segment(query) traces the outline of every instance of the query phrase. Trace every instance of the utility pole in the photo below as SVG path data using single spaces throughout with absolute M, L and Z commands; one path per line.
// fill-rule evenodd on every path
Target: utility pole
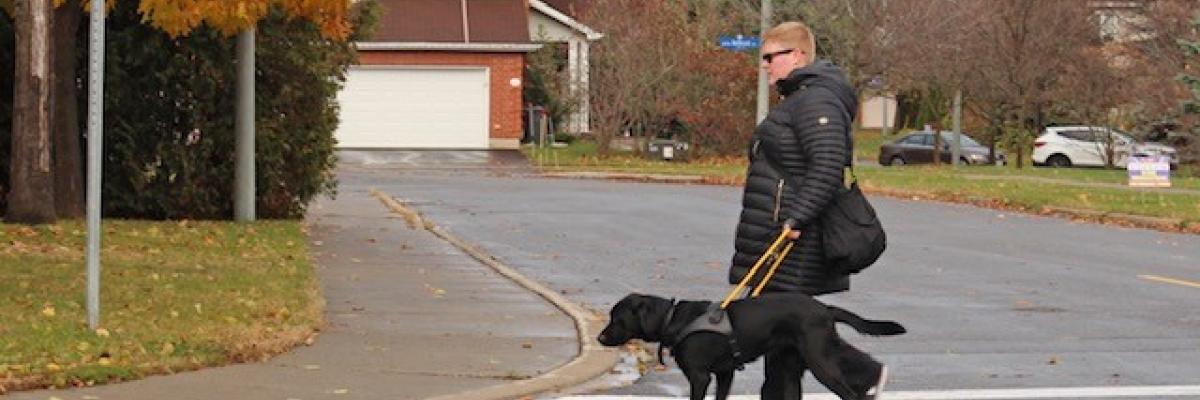
M 952 166 L 956 167 L 960 165 L 962 134 L 961 130 L 962 106 L 962 90 L 958 89 L 955 94 L 953 106 L 953 124 L 954 138 L 951 151 L 952 155 Z
M 889 123 L 890 121 L 888 117 L 888 98 L 886 94 L 887 93 L 880 89 L 881 109 L 881 129 L 882 135 L 880 137 L 887 138 L 889 131 Z
M 99 298 L 100 284 L 100 242 L 101 198 L 100 194 L 102 145 L 103 131 L 102 125 L 103 107 L 103 74 L 105 46 L 104 0 L 91 0 L 90 12 L 88 94 L 86 206 L 87 243 L 86 248 L 87 291 L 87 320 L 89 329 L 94 331 L 98 328 L 100 308 Z
M 251 27 L 240 32 L 237 39 L 237 109 L 235 126 L 236 136 L 235 151 L 236 155 L 235 162 L 234 219 L 239 222 L 251 222 L 255 220 L 255 111 L 254 103 L 255 95 L 255 29 Z
M 757 105 L 757 114 L 756 123 L 760 122 L 765 119 L 769 106 L 769 84 L 767 71 L 761 67 L 761 62 L 758 62 L 759 66 L 758 90 Z M 772 17 L 773 13 L 772 4 L 772 0 L 761 0 L 760 19 L 760 50 L 763 37 L 772 26 Z

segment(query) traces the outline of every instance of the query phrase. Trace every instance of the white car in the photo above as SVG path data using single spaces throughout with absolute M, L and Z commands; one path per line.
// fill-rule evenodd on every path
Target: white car
M 1035 165 L 1041 165 L 1057 167 L 1084 166 L 1105 166 L 1108 153 L 1106 149 L 1111 143 L 1114 166 L 1123 168 L 1127 165 L 1130 156 L 1166 156 L 1173 169 L 1178 165 L 1177 151 L 1173 147 L 1155 143 L 1140 143 L 1124 132 L 1103 127 L 1077 126 L 1049 126 L 1035 141 L 1031 159 Z M 1110 139 L 1105 141 L 1106 133 Z

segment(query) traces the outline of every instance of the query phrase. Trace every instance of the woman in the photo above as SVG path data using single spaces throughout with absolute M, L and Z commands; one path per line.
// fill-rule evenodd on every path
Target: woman
M 786 22 L 768 31 L 763 37 L 761 67 L 767 71 L 771 83 L 784 98 L 755 129 L 749 151 L 750 158 L 729 278 L 733 285 L 740 281 L 786 225 L 794 229 L 790 237 L 796 244 L 766 287 L 767 291 L 801 292 L 812 296 L 849 290 L 849 274 L 825 263 L 819 231 L 819 216 L 843 184 L 843 168 L 851 162 L 849 132 L 858 105 L 856 93 L 839 68 L 826 61 L 815 61 L 815 43 L 810 29 L 800 22 Z M 766 378 L 762 390 L 762 399 L 800 399 L 800 380 L 806 366 L 795 351 L 765 355 Z M 866 355 L 845 361 L 841 367 L 860 381 L 854 391 L 875 397 L 886 377 L 886 368 Z

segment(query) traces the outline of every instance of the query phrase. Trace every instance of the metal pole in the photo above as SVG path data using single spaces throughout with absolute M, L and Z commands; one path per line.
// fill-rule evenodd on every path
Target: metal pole
M 882 110 L 881 115 L 881 130 L 882 134 L 881 137 L 886 138 L 889 132 L 888 105 L 888 98 L 885 92 L 881 91 L 880 93 L 881 107 Z
M 765 69 L 759 68 L 757 107 L 757 112 L 756 123 L 760 122 L 765 119 L 768 112 L 769 104 L 769 88 L 768 75 Z M 760 44 L 763 35 L 771 28 L 773 10 L 772 9 L 772 0 L 761 0 L 760 31 Z
M 87 322 L 90 330 L 96 330 L 99 324 L 100 302 L 99 296 L 100 284 L 100 260 L 99 255 L 100 241 L 101 199 L 100 194 L 102 142 L 103 134 L 102 122 L 103 112 L 103 79 L 105 35 L 104 14 L 105 0 L 92 0 L 90 12 L 88 98 L 86 213 L 87 236 L 86 251 L 87 289 Z
M 956 90 L 953 107 L 953 124 L 954 138 L 952 146 L 952 165 L 956 167 L 961 165 L 960 157 L 961 155 L 961 138 L 962 134 L 961 129 L 962 109 L 962 91 L 961 90 Z
M 234 212 L 235 220 L 239 222 L 250 222 L 255 220 L 255 110 L 254 106 L 255 92 L 255 32 L 254 28 L 248 28 L 237 35 L 237 118 L 235 124 L 236 135 L 235 188 L 234 193 L 235 197 Z

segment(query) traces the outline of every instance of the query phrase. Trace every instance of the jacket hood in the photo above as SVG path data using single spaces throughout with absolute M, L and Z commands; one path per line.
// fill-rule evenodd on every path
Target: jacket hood
M 834 93 L 837 98 L 843 103 L 850 114 L 848 119 L 853 121 L 858 110 L 858 103 L 856 91 L 850 84 L 842 70 L 827 60 L 817 60 L 807 66 L 794 70 L 789 76 L 777 82 L 777 87 L 781 94 L 786 97 L 805 87 L 812 86 L 824 87 Z

